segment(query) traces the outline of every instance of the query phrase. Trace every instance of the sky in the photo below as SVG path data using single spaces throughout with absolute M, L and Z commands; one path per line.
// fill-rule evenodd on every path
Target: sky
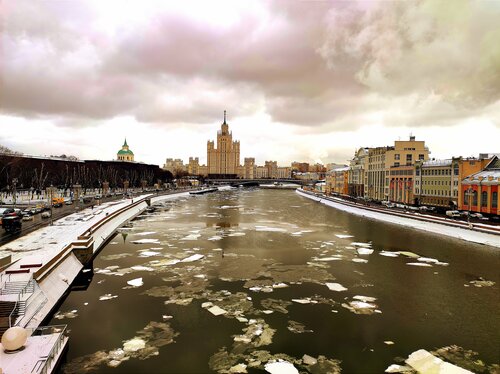
M 74 155 L 82 159 L 114 159 L 125 138 L 138 161 L 162 165 L 167 157 L 176 158 L 200 157 L 200 162 L 206 162 L 206 141 L 215 139 L 225 111 L 233 138 L 241 141 L 241 159 L 254 156 L 260 165 L 266 160 L 277 160 L 280 165 L 289 165 L 291 161 L 347 163 L 357 148 L 392 145 L 395 139 L 405 140 L 411 134 L 426 143 L 435 159 L 500 152 L 500 0 L 347 1 L 251 0 L 247 1 L 59 0 L 2 0 L 0 5 L 0 144 L 29 155 Z

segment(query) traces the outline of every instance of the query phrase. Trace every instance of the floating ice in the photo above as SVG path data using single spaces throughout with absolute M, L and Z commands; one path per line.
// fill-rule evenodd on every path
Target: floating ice
M 317 261 L 325 262 L 334 261 L 342 260 L 342 256 L 338 255 L 340 256 L 324 257 L 316 258 L 312 258 Z
M 223 239 L 223 237 L 221 236 L 216 235 L 214 236 L 213 236 L 207 239 L 207 240 L 212 241 L 218 241 Z
M 306 354 L 304 354 L 302 358 L 303 363 L 306 365 L 315 365 L 317 363 L 317 359 Z
M 289 287 L 287 284 L 283 283 L 275 283 L 277 284 L 273 284 L 272 287 L 276 289 L 279 288 L 284 288 Z
M 368 263 L 368 260 L 360 258 L 354 258 L 353 257 L 352 262 L 359 263 Z
M 406 359 L 406 363 L 418 372 L 434 373 L 445 373 L 468 374 L 472 374 L 472 372 L 459 367 L 450 363 L 446 362 L 435 356 L 429 352 L 423 349 L 421 349 L 415 352 L 414 352 Z
M 391 364 L 385 371 L 387 373 L 412 373 L 414 372 L 412 368 L 408 366 L 404 365 Z
M 146 238 L 144 239 L 140 239 L 132 241 L 131 242 L 131 243 L 136 244 L 160 244 L 159 239 L 154 239 Z
M 360 255 L 368 255 L 372 254 L 374 250 L 372 249 L 361 247 L 362 248 L 357 248 L 357 253 Z
M 399 252 L 383 251 L 379 252 L 380 255 L 388 257 L 397 257 L 399 256 Z
M 210 308 L 207 310 L 211 313 L 216 316 L 222 315 L 227 313 L 227 311 L 215 305 Z
M 330 290 L 339 292 L 346 291 L 347 289 L 339 283 L 326 283 L 326 285 Z
M 126 341 L 123 345 L 123 350 L 126 352 L 134 352 L 139 350 L 145 348 L 146 344 L 146 343 L 143 339 L 137 338 L 133 338 L 133 339 Z
M 78 317 L 77 310 L 70 310 L 72 311 L 64 312 L 65 313 L 57 312 L 54 316 L 54 318 L 61 320 L 62 319 L 72 319 Z
M 151 251 L 149 251 L 145 250 L 147 251 L 142 251 L 139 253 L 139 257 L 146 257 L 161 256 L 161 254 L 157 252 Z
M 283 228 L 274 227 L 262 226 L 256 226 L 256 231 L 260 231 L 275 232 L 287 232 L 287 230 Z
M 99 300 L 102 301 L 113 299 L 118 297 L 117 295 L 107 294 L 104 295 L 99 297 Z
M 352 245 L 356 247 L 371 247 L 372 244 L 371 243 L 355 242 L 351 242 L 351 246 Z
M 246 367 L 248 366 L 245 364 L 241 363 L 236 365 L 235 365 L 230 368 L 229 371 L 230 374 L 247 373 Z
M 317 303 L 317 301 L 314 301 L 309 298 L 305 298 L 307 299 L 292 299 L 292 301 L 300 304 L 304 304 Z
M 150 267 L 138 265 L 134 266 L 132 266 L 131 269 L 135 271 L 146 271 L 150 272 L 155 270 L 154 269 Z
M 244 236 L 247 234 L 243 232 L 234 232 L 236 233 L 232 233 L 227 236 L 231 237 L 235 237 Z
M 399 251 L 398 253 L 407 257 L 414 258 L 418 258 L 422 256 L 419 256 L 419 255 L 412 252 L 406 251 Z
M 134 287 L 139 287 L 143 285 L 143 278 L 141 277 L 139 278 L 137 278 L 127 281 L 127 284 Z
M 360 300 L 366 302 L 373 302 L 377 300 L 375 297 L 371 297 L 359 295 L 357 295 L 353 297 L 353 299 Z
M 384 344 L 389 345 L 394 345 L 394 342 L 392 341 L 384 341 Z
M 432 258 L 423 257 L 419 257 L 417 260 L 417 261 L 429 263 L 438 263 L 439 261 L 439 260 Z
M 298 374 L 299 372 L 294 366 L 294 365 L 289 362 L 283 360 L 279 360 L 276 362 L 269 362 L 265 365 L 265 369 L 268 373 L 273 374 Z
M 337 234 L 335 234 L 335 236 L 341 239 L 349 238 L 353 237 L 353 235 Z
M 180 261 L 181 262 L 185 263 L 188 262 L 192 262 L 197 261 L 205 257 L 204 255 L 200 254 L 195 254 L 193 255 L 188 257 Z
M 413 262 L 411 263 L 407 263 L 407 265 L 415 266 L 426 267 L 432 267 L 432 265 L 428 263 L 418 262 Z
M 186 237 L 179 239 L 182 241 L 191 241 L 196 240 L 202 235 L 200 234 L 192 234 L 185 236 Z
M 149 232 L 144 232 L 134 233 L 134 235 L 139 236 L 145 236 L 154 234 L 157 232 L 151 231 L 147 231 Z
M 481 277 L 479 277 L 479 279 L 468 282 L 478 288 L 485 287 L 490 287 L 496 284 L 494 283 L 496 282 L 487 280 Z

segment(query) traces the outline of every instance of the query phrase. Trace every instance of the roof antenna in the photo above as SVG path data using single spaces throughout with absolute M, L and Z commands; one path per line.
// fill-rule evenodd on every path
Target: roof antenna
M 226 124 L 226 110 L 224 110 L 224 122 L 222 123 Z

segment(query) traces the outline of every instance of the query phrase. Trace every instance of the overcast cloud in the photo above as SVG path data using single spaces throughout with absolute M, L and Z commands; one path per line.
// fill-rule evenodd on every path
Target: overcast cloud
M 199 156 L 204 163 L 206 156 L 206 140 L 215 138 L 225 108 L 234 137 L 241 141 L 242 157 L 256 157 L 258 162 L 273 159 L 285 165 L 295 160 L 331 162 L 345 162 L 358 147 L 388 145 L 411 132 L 428 143 L 433 157 L 468 156 L 483 152 L 499 152 L 500 124 L 500 1 L 369 1 L 365 2 L 273 1 L 64 1 L 5 0 L 3 4 L 0 65 L 0 143 L 16 150 L 31 154 L 73 154 L 83 158 L 113 159 L 125 136 L 139 161 L 162 164 L 167 157 Z

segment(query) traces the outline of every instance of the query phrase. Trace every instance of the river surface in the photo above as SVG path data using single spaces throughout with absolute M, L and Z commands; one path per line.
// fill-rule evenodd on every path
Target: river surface
M 499 253 L 496 249 L 354 216 L 298 196 L 294 191 L 241 189 L 199 196 L 192 196 L 158 205 L 155 211 L 146 212 L 118 231 L 93 262 L 93 267 L 80 275 L 81 280 L 61 305 L 50 324 L 68 324 L 70 344 L 62 371 L 69 373 L 99 372 L 141 373 L 264 372 L 265 368 L 288 367 L 292 364 L 301 372 L 379 373 L 419 349 L 435 350 L 452 346 L 447 352 L 460 358 L 472 351 L 488 365 L 499 363 Z

